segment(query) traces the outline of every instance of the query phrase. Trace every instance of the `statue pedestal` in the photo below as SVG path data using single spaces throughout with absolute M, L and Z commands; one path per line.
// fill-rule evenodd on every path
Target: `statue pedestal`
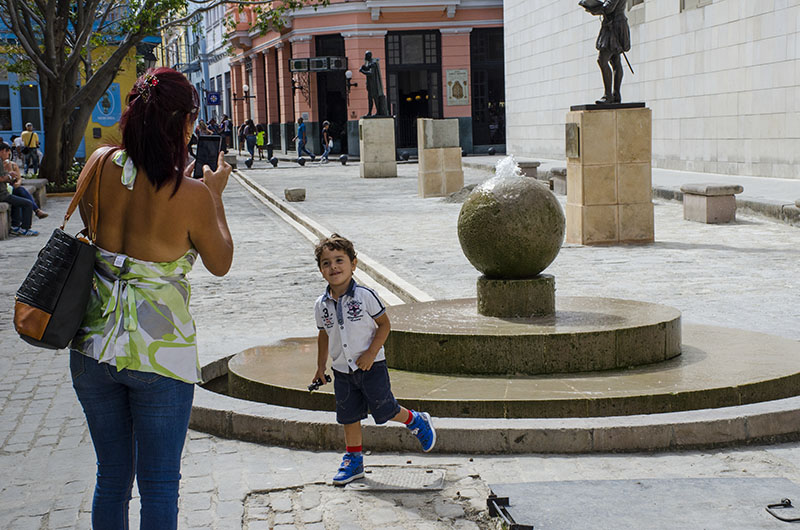
M 567 191 L 566 220 L 566 242 L 585 245 L 630 242 L 652 242 L 654 238 L 654 214 L 652 200 L 651 164 L 652 120 L 651 111 L 642 104 L 629 104 L 627 109 L 623 106 L 603 105 L 586 106 L 587 111 L 575 106 L 566 116 Z
M 463 188 L 464 178 L 461 160 L 462 152 L 459 142 L 459 123 L 457 119 L 441 119 L 417 118 L 418 136 L 418 191 L 421 198 L 446 196 Z
M 378 178 L 397 177 L 397 172 L 395 138 L 395 126 L 393 117 L 386 118 L 363 118 L 359 120 L 360 173 L 361 178 Z

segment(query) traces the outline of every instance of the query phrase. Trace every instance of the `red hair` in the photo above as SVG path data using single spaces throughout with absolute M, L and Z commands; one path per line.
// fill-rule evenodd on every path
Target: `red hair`
M 184 75 L 170 68 L 160 67 L 149 71 L 137 80 L 127 97 L 127 106 L 120 119 L 120 127 L 122 134 L 122 145 L 135 166 L 144 170 L 149 181 L 158 189 L 169 183 L 174 183 L 173 194 L 178 191 L 188 159 L 186 135 L 186 124 L 190 115 L 196 115 L 199 105 L 198 93 Z

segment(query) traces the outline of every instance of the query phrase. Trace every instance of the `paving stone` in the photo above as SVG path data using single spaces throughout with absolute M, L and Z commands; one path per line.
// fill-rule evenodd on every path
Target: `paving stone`
M 315 508 L 320 505 L 321 497 L 319 491 L 315 490 L 306 490 L 301 493 L 300 497 L 300 501 L 302 508 L 307 510 L 310 509 Z
M 267 521 L 262 521 L 252 521 L 248 523 L 246 529 L 249 530 L 273 530 L 276 528 L 272 524 Z
M 301 512 L 301 519 L 303 523 L 313 523 L 322 521 L 323 515 L 321 510 L 315 509 L 310 510 L 305 510 Z
M 293 508 L 292 499 L 286 494 L 270 494 L 270 505 L 274 511 L 279 512 L 290 512 Z
M 434 503 L 434 509 L 436 514 L 441 517 L 453 519 L 459 518 L 464 516 L 464 509 L 458 504 L 446 501 L 439 501 Z
M 294 517 L 293 513 L 289 512 L 281 512 L 275 514 L 274 521 L 275 524 L 294 524 Z

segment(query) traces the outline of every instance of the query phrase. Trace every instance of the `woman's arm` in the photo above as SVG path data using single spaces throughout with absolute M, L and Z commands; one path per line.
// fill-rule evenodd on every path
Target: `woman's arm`
M 190 198 L 192 205 L 193 218 L 190 220 L 189 237 L 193 245 L 198 251 L 206 268 L 213 274 L 217 276 L 223 276 L 229 271 L 233 256 L 233 241 L 227 224 L 222 197 L 222 193 L 227 183 L 228 177 L 231 171 L 231 166 L 224 161 L 224 153 L 220 152 L 218 160 L 218 170 L 214 172 L 207 166 L 203 167 L 204 180 L 205 184 L 189 179 L 183 183 L 191 187 Z

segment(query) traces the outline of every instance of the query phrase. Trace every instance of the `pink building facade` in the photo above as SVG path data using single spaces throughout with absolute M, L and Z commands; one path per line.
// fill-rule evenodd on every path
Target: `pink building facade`
M 416 118 L 458 118 L 462 148 L 468 153 L 481 153 L 492 147 L 501 152 L 505 147 L 505 111 L 503 21 L 502 0 L 331 0 L 330 6 L 316 10 L 306 8 L 292 13 L 283 29 L 262 34 L 253 29 L 253 14 L 232 12 L 240 21 L 231 39 L 235 51 L 230 63 L 234 109 L 233 118 L 236 125 L 249 118 L 266 126 L 270 141 L 278 150 L 293 152 L 297 118 L 302 117 L 307 125 L 308 146 L 314 154 L 321 151 L 320 133 L 322 121 L 330 121 L 334 140 L 333 153 L 358 154 L 358 120 L 368 112 L 367 80 L 359 71 L 368 50 L 379 60 L 383 87 L 390 113 L 395 119 L 398 151 L 414 152 L 416 148 Z M 242 98 L 244 84 L 249 87 L 249 98 Z

